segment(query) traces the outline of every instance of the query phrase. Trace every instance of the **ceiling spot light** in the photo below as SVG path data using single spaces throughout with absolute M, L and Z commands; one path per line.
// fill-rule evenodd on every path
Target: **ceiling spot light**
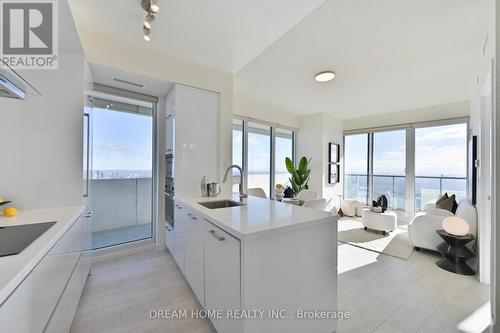
M 151 40 L 151 30 L 147 28 L 144 25 L 143 30 L 143 39 L 148 42 Z
M 148 13 L 144 20 L 144 27 L 148 29 L 152 29 L 151 28 L 152 23 L 155 21 L 155 16 L 153 14 L 149 13 Z
M 315 80 L 318 82 L 326 82 L 330 81 L 334 79 L 336 75 L 334 72 L 330 71 L 322 71 L 324 72 L 317 73 L 315 76 Z

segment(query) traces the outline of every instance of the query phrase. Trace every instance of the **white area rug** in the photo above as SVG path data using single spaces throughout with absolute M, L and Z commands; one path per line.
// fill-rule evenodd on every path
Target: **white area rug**
M 381 232 L 373 231 L 369 229 L 365 231 L 360 220 L 352 218 L 338 220 L 338 241 L 372 251 L 400 258 L 405 260 L 409 259 L 414 250 L 409 241 L 408 237 L 408 233 L 405 227 L 400 226 L 395 230 L 385 235 L 384 236 Z

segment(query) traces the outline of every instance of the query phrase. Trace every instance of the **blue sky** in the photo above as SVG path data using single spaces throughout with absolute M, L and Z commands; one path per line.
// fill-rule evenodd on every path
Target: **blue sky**
M 92 116 L 93 120 L 93 170 L 152 170 L 152 117 L 103 109 L 94 108 Z

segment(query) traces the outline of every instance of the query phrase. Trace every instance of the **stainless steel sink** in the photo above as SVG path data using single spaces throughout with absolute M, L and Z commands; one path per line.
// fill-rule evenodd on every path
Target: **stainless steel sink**
M 228 200 L 216 200 L 218 201 L 199 202 L 199 204 L 209 209 L 214 209 L 227 208 L 240 206 L 244 206 L 245 204 L 236 201 Z

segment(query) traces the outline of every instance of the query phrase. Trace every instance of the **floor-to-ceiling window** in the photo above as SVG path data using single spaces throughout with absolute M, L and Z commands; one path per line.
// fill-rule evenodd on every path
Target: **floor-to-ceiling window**
M 286 168 L 285 161 L 287 157 L 293 160 L 294 152 L 294 132 L 290 130 L 283 129 L 277 128 L 275 131 L 275 163 L 274 170 L 275 168 L 274 176 L 275 178 L 274 183 L 283 185 L 289 182 L 289 178 L 290 176 Z
M 233 124 L 233 146 L 232 150 L 233 154 L 233 163 L 242 166 L 244 170 L 244 183 L 246 188 L 262 188 L 268 197 L 272 197 L 273 193 L 272 188 L 277 184 L 282 184 L 287 185 L 289 176 L 285 164 L 285 158 L 288 157 L 294 160 L 295 156 L 294 152 L 295 146 L 296 131 L 286 128 L 263 122 L 251 121 L 243 119 L 234 119 Z M 233 173 L 233 191 L 237 193 L 239 179 L 236 170 Z
M 345 133 L 345 180 L 344 197 L 348 199 L 355 199 L 364 203 L 369 203 L 382 194 L 387 197 L 391 208 L 399 210 L 421 210 L 426 203 L 435 202 L 438 197 L 445 192 L 456 195 L 457 200 L 467 197 L 467 161 L 468 119 L 461 119 L 432 123 L 409 124 L 384 130 L 378 129 Z
M 346 135 L 344 141 L 345 150 L 344 159 L 345 163 L 344 167 L 345 173 L 345 190 L 344 197 L 357 200 L 366 204 L 368 200 L 368 134 L 362 134 Z
M 153 137 L 154 119 L 153 114 L 154 104 L 139 103 L 136 105 L 95 98 L 91 113 L 92 125 L 92 132 L 91 136 L 93 148 L 92 157 L 93 170 L 91 179 L 92 193 L 91 201 L 94 212 L 92 225 L 93 239 L 93 248 L 96 249 L 144 239 L 152 238 L 153 222 L 152 206 L 153 202 Z
M 401 210 L 405 210 L 406 188 L 406 176 L 405 172 L 406 166 L 406 130 L 398 130 L 394 131 L 375 132 L 373 135 L 373 183 L 372 198 L 375 199 L 384 194 L 388 200 L 389 207 Z
M 233 163 L 243 167 L 243 121 L 238 119 L 233 119 L 232 142 L 232 149 Z M 241 180 L 242 175 L 239 174 L 238 170 L 233 169 L 233 192 L 238 192 L 238 185 Z
M 271 127 L 255 123 L 249 122 L 247 127 L 248 131 L 247 157 L 248 159 L 247 184 L 248 188 L 261 188 L 265 191 L 268 198 L 270 194 L 271 178 Z
M 421 209 L 426 204 L 430 202 L 435 202 L 440 195 L 446 192 L 450 194 L 455 194 L 457 201 L 467 196 L 467 123 L 460 123 L 458 124 L 424 127 L 415 129 L 415 206 L 417 210 Z

